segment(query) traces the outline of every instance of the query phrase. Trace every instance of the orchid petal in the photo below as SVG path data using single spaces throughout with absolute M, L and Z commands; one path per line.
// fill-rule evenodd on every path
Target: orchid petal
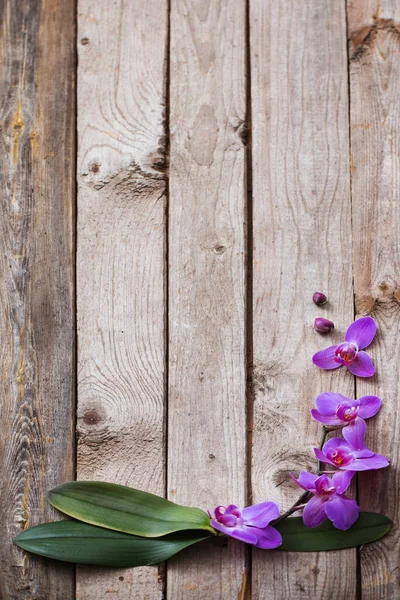
M 373 456 L 368 458 L 362 459 L 357 459 L 353 462 L 351 466 L 352 470 L 362 471 L 363 470 L 374 470 L 387 467 L 390 464 L 388 459 L 384 455 L 374 454 Z
M 318 475 L 304 471 L 301 471 L 297 480 L 291 473 L 289 474 L 296 484 L 300 487 L 307 491 L 314 492 L 315 490 L 315 482 L 318 477 Z
M 318 411 L 323 415 L 332 415 L 336 414 L 337 407 L 344 402 L 351 402 L 350 399 L 340 394 L 327 392 L 325 392 L 318 395 L 315 399 L 315 405 Z
M 351 471 L 338 471 L 333 475 L 332 480 L 333 484 L 335 487 L 337 494 L 341 494 L 345 492 L 349 486 L 355 473 Z
M 321 462 L 334 465 L 335 466 L 336 466 L 320 449 L 316 448 L 314 448 L 314 453 L 317 459 Z
M 257 542 L 255 545 L 256 547 L 264 549 L 272 549 L 277 547 L 282 544 L 282 536 L 273 526 L 268 526 L 262 529 L 254 527 L 252 529 L 255 533 L 257 537 Z
M 339 419 L 336 415 L 324 415 L 319 412 L 315 409 L 311 409 L 311 414 L 313 418 L 319 422 L 329 425 L 342 425 L 343 421 Z
M 359 349 L 363 349 L 370 345 L 375 335 L 376 331 L 376 324 L 373 318 L 368 316 L 359 319 L 350 325 L 346 332 L 345 339 L 348 342 L 355 342 Z
M 360 405 L 359 412 L 359 416 L 363 418 L 368 418 L 373 416 L 377 414 L 377 413 L 381 407 L 381 401 L 379 397 L 375 396 L 365 396 L 359 399 Z
M 364 420 L 360 418 L 357 418 L 346 427 L 342 431 L 344 439 L 356 450 L 362 450 L 364 447 L 364 439 L 366 431 L 366 424 Z
M 320 368 L 326 370 L 330 370 L 335 369 L 343 365 L 335 360 L 335 352 L 337 348 L 337 345 L 328 347 L 324 350 L 320 351 L 313 355 L 312 360 L 313 363 Z
M 211 517 L 217 520 L 221 517 L 221 515 L 225 514 L 226 508 L 226 507 L 222 505 L 218 505 L 214 510 L 214 516 L 211 515 L 209 511 L 209 513 Z
M 369 458 L 375 455 L 375 453 L 371 450 L 365 446 L 360 450 L 354 451 L 353 454 L 354 458 L 359 459 Z
M 242 517 L 246 525 L 252 526 L 258 528 L 263 528 L 269 525 L 271 521 L 278 518 L 280 513 L 279 508 L 277 504 L 273 502 L 264 502 L 251 506 L 247 507 L 242 510 Z
M 242 526 L 240 527 L 227 527 L 218 522 L 214 520 L 211 520 L 211 526 L 215 529 L 223 533 L 228 536 L 253 545 L 257 544 L 257 538 L 256 534 L 251 531 L 252 528 Z
M 325 509 L 325 505 L 326 501 L 315 495 L 306 505 L 303 512 L 303 518 L 304 524 L 308 527 L 315 527 L 321 524 L 326 518 Z
M 359 463 L 359 461 L 355 460 L 351 462 L 351 463 L 343 465 L 340 466 L 340 470 L 348 472 L 349 471 L 356 471 L 369 470 L 365 467 L 358 468 Z
M 325 508 L 326 514 L 336 528 L 343 530 L 349 529 L 355 522 L 358 518 L 360 509 L 355 500 L 353 500 L 335 495 L 326 503 Z
M 241 512 L 241 509 L 237 506 L 233 504 L 231 504 L 227 506 L 224 513 L 222 514 L 232 514 L 236 511 Z
M 370 377 L 374 375 L 375 371 L 372 361 L 369 355 L 365 351 L 360 351 L 355 359 L 349 364 L 347 366 L 351 373 L 356 376 L 363 377 Z
M 327 454 L 327 451 L 336 449 L 337 447 L 341 446 L 345 443 L 343 439 L 338 437 L 332 437 L 334 438 L 330 438 L 324 445 L 323 448 L 323 452 Z

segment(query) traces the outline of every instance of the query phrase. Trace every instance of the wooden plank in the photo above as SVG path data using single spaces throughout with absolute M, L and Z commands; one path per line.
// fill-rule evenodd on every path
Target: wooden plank
M 353 316 L 351 249 L 351 219 L 349 194 L 347 72 L 345 2 L 334 0 L 285 1 L 280 2 L 251 0 L 250 16 L 252 119 L 253 202 L 254 414 L 252 469 L 253 502 L 276 500 L 284 511 L 299 497 L 299 491 L 289 480 L 288 473 L 316 467 L 312 447 L 318 444 L 321 428 L 311 418 L 309 412 L 315 396 L 324 391 L 335 391 L 352 396 L 354 391 L 353 376 L 342 371 L 322 372 L 312 365 L 311 358 L 314 352 L 340 339 Z M 356 557 L 354 549 L 336 554 L 297 554 L 257 551 L 253 552 L 253 598 L 277 600 L 356 598 Z M 323 337 L 313 332 L 313 320 L 317 315 L 334 319 L 336 327 L 334 334 Z M 312 302 L 312 293 L 317 290 L 327 293 L 330 303 L 320 310 Z M 341 567 L 340 577 L 332 576 L 339 559 Z
M 0 338 L 1 358 L 0 419 L 2 426 L 0 441 L 0 533 L 2 541 L 0 551 L 0 597 L 8 600 L 49 599 L 72 599 L 74 595 L 74 567 L 51 564 L 19 550 L 11 541 L 18 532 L 32 525 L 56 518 L 46 501 L 46 490 L 74 476 L 74 396 L 75 382 L 74 345 L 74 155 L 75 9 L 73 0 L 28 3 L 21 0 L 6 0 L 0 4 L 0 184 L 1 190 L 0 213 Z
M 377 372 L 374 378 L 366 380 L 357 379 L 357 395 L 376 394 L 382 398 L 383 407 L 378 417 L 368 424 L 367 444 L 378 452 L 390 456 L 392 463 L 388 469 L 359 476 L 359 496 L 362 509 L 385 513 L 394 520 L 395 525 L 390 536 L 378 544 L 363 547 L 360 552 L 362 596 L 363 600 L 394 599 L 400 597 L 398 524 L 400 509 L 398 489 L 400 485 L 399 469 L 400 455 L 398 441 L 400 433 L 398 399 L 400 391 L 399 382 L 399 315 L 400 285 L 398 245 L 400 229 L 400 209 L 399 205 L 400 185 L 400 149 L 398 133 L 400 125 L 400 62 L 400 2 L 383 0 L 379 3 L 365 0 L 359 0 L 348 3 L 348 17 L 350 44 L 350 79 L 354 268 L 356 310 L 359 315 L 371 314 L 377 320 L 378 332 L 377 340 L 371 348 Z
M 165 159 L 166 149 L 164 116 L 168 0 L 153 3 L 106 0 L 79 0 L 78 39 L 79 58 L 78 81 L 78 206 L 79 210 L 77 271 L 79 351 L 78 356 L 78 478 L 113 481 L 163 495 L 165 487 L 164 463 L 165 313 Z M 162 598 L 163 581 L 156 568 L 121 570 L 80 569 L 77 576 L 77 597 L 88 600 L 108 597 L 119 600 L 152 598 Z
M 246 372 L 245 365 L 245 289 L 246 151 L 243 140 L 246 105 L 245 72 L 245 0 L 217 0 L 211 3 L 200 0 L 171 0 L 171 50 L 170 117 L 171 147 L 169 231 L 169 382 L 168 497 L 179 503 L 207 508 L 231 502 L 242 506 L 246 500 L 245 445 Z M 230 541 L 227 546 L 192 551 L 168 564 L 168 597 L 173 599 L 238 598 L 245 572 L 244 545 Z

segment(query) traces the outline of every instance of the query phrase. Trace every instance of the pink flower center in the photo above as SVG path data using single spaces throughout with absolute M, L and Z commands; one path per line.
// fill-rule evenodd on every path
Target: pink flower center
M 358 354 L 358 345 L 354 342 L 344 342 L 337 346 L 335 353 L 335 361 L 343 365 L 347 365 L 353 362 L 356 358 Z
M 359 407 L 355 406 L 351 406 L 344 404 L 343 405 L 339 405 L 336 411 L 336 414 L 340 420 L 350 422 L 356 419 L 358 415 Z
M 339 447 L 335 449 L 328 452 L 328 457 L 333 463 L 339 467 L 348 465 L 353 459 L 350 453 L 344 448 Z
M 321 480 L 322 478 L 316 481 L 316 491 L 319 496 L 330 496 L 334 494 L 335 492 L 335 487 L 330 480 L 326 477 L 324 481 Z
M 216 512 L 215 516 L 217 521 L 222 524 L 226 527 L 230 527 L 234 528 L 242 524 L 241 512 L 240 509 L 235 509 L 227 513 L 225 507 L 220 506 Z
M 325 494 L 330 495 L 335 492 L 335 487 L 333 486 L 328 486 L 330 487 L 324 486 L 321 487 L 321 492 L 323 492 Z

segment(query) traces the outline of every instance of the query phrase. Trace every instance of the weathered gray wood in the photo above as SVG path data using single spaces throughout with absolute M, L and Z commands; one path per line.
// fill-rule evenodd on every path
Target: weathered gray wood
M 200 0 L 173 0 L 171 4 L 171 116 L 170 121 L 171 143 L 169 235 L 169 339 L 168 495 L 171 500 L 205 509 L 232 502 L 243 506 L 246 494 L 245 447 L 246 372 L 245 367 L 245 287 L 246 151 L 243 141 L 245 110 L 245 0 L 217 0 L 211 3 Z M 231 540 L 226 547 L 197 548 L 170 562 L 167 577 L 168 597 L 172 599 L 238 598 L 245 573 L 244 546 Z
M 74 594 L 73 567 L 53 564 L 19 550 L 12 542 L 15 535 L 27 527 L 55 518 L 55 514 L 46 502 L 46 491 L 74 475 L 74 278 L 73 236 L 74 228 L 74 156 L 75 8 L 72 0 L 27 3 L 21 0 L 7 0 L 0 4 L 0 238 L 1 242 L 0 263 L 0 419 L 2 430 L 0 438 L 0 597 L 5 600 L 43 600 L 72 599 Z
M 349 189 L 349 163 L 345 2 L 336 0 L 285 0 L 281 2 L 252 0 L 250 16 L 252 115 L 253 206 L 254 409 L 252 475 L 253 502 L 276 500 L 284 511 L 299 497 L 299 490 L 289 480 L 288 473 L 317 467 L 311 448 L 318 444 L 321 428 L 311 419 L 309 411 L 317 394 L 327 390 L 353 395 L 353 376 L 344 372 L 322 372 L 312 365 L 311 358 L 314 352 L 340 339 L 353 317 L 351 224 Z M 354 599 L 356 592 L 356 558 L 355 549 L 339 553 L 313 554 L 294 554 L 259 551 L 253 552 L 253 598 L 277 600 L 324 599 Z M 334 319 L 336 327 L 334 334 L 323 337 L 313 331 L 313 320 L 317 315 Z M 323 310 L 312 303 L 312 293 L 318 289 L 329 296 L 329 303 Z M 336 573 L 340 560 L 340 578 Z
M 381 397 L 384 405 L 379 415 L 368 423 L 367 444 L 378 452 L 390 456 L 392 463 L 388 469 L 361 475 L 359 479 L 359 496 L 362 509 L 385 513 L 393 519 L 395 524 L 391 534 L 379 543 L 361 548 L 361 588 L 363 600 L 396 599 L 400 597 L 398 524 L 400 512 L 398 491 L 400 486 L 399 471 L 399 367 L 400 339 L 399 334 L 400 302 L 399 247 L 400 221 L 400 149 L 399 138 L 400 116 L 400 2 L 383 0 L 379 3 L 365 0 L 357 0 L 348 4 L 348 16 L 350 43 L 350 80 L 353 220 L 356 309 L 359 315 L 371 314 L 377 321 L 378 337 L 371 349 L 377 372 L 374 378 L 366 380 L 357 379 L 357 395 L 375 394 Z
M 77 270 L 78 310 L 78 478 L 113 481 L 163 495 L 165 486 L 164 464 L 165 312 L 165 130 L 164 119 L 166 80 L 167 0 L 153 3 L 103 0 L 80 0 L 78 22 L 79 69 L 78 74 L 78 247 Z M 163 581 L 156 568 L 106 571 L 80 567 L 77 577 L 77 597 L 88 600 L 106 597 L 121 600 L 129 599 L 162 598 Z

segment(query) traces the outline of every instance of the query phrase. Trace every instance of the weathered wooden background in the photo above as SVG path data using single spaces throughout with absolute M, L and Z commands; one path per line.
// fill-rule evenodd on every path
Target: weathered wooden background
M 110 570 L 79 568 L 34 558 L 15 547 L 11 539 L 22 529 L 56 516 L 44 499 L 48 489 L 73 478 L 106 480 L 136 486 L 203 509 L 232 501 L 240 505 L 274 498 L 285 510 L 299 496 L 286 474 L 313 465 L 312 450 L 320 431 L 308 415 L 315 394 L 330 390 L 358 396 L 369 393 L 381 395 L 385 407 L 369 427 L 368 443 L 393 459 L 390 469 L 358 477 L 358 494 L 362 510 L 384 511 L 397 522 L 400 510 L 399 478 L 400 264 L 400 0 L 78 0 L 0 0 L 0 351 L 1 355 L 0 438 L 0 596 L 2 600 L 196 599 L 283 600 L 397 600 L 400 596 L 399 544 L 397 529 L 377 545 L 338 553 L 294 554 L 250 550 L 237 542 L 205 550 L 200 545 L 158 569 Z M 344 372 L 321 372 L 311 365 L 311 355 L 326 342 L 311 329 L 314 316 L 327 315 L 337 323 L 332 339 L 339 340 L 353 316 L 370 314 L 377 320 L 380 332 L 372 350 L 378 374 L 371 380 L 356 380 Z M 327 293 L 331 303 L 322 311 L 310 301 L 315 289 Z

